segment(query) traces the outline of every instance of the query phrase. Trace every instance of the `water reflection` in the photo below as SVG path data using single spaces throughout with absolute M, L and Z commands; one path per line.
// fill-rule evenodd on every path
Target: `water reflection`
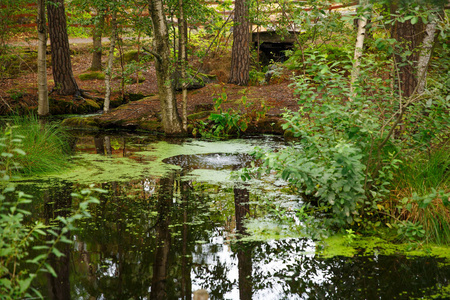
M 253 195 L 245 186 L 225 187 L 184 179 L 188 169 L 175 171 L 164 177 L 150 177 L 127 182 L 109 182 L 97 184 L 110 193 L 100 196 L 100 204 L 91 208 L 92 218 L 78 223 L 79 231 L 69 233 L 75 244 L 59 249 L 67 255 L 60 258 L 53 257 L 50 263 L 58 274 L 58 279 L 45 276 L 35 283 L 46 299 L 192 299 L 196 291 L 208 292 L 210 299 L 383 299 L 406 299 L 436 293 L 441 287 L 449 284 L 450 266 L 432 257 L 407 257 L 400 255 L 385 256 L 381 255 L 323 258 L 316 255 L 314 242 L 306 239 L 288 239 L 264 242 L 245 242 L 239 238 L 246 234 L 245 219 L 256 214 L 254 205 L 249 206 Z M 60 213 L 66 213 L 71 204 L 70 192 L 81 188 L 75 183 L 53 181 L 38 185 L 24 186 L 22 190 L 35 195 L 32 211 L 35 216 L 50 220 Z M 103 147 L 107 144 L 103 136 Z M 103 155 L 109 152 L 103 148 Z
M 54 277 L 50 272 L 46 274 L 47 279 L 48 297 L 52 300 L 61 300 L 70 299 L 70 250 L 71 245 L 67 244 L 63 244 L 58 247 L 60 252 L 65 255 L 58 258 L 52 253 L 49 257 L 48 262 L 58 277 Z M 44 192 L 43 196 L 44 206 L 44 213 L 46 224 L 53 222 L 53 220 L 59 216 L 62 217 L 66 217 L 70 214 L 72 205 L 72 199 L 70 195 L 72 191 L 72 184 L 67 182 L 62 182 L 60 185 L 54 186 Z M 50 240 L 55 238 L 52 234 L 46 238 Z M 56 233 L 60 234 L 57 229 L 55 229 Z M 67 235 L 67 238 L 70 234 L 70 231 Z

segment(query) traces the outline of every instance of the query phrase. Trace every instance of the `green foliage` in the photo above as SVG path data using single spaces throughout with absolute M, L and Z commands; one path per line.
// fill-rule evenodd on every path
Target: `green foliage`
M 16 157 L 15 162 L 17 165 L 9 169 L 14 173 L 20 173 L 28 175 L 40 173 L 55 172 L 62 170 L 68 166 L 68 156 L 70 152 L 67 134 L 55 124 L 41 122 L 33 115 L 21 117 L 15 117 L 4 127 L 0 136 L 0 140 L 3 146 L 12 151 L 14 149 L 21 149 L 26 155 Z M 0 163 L 6 163 L 5 157 L 0 157 Z
M 265 116 L 267 112 L 270 108 L 263 103 L 258 110 L 247 110 L 254 104 L 248 101 L 247 97 L 244 94 L 239 101 L 239 105 L 238 109 L 229 108 L 225 110 L 222 105 L 228 101 L 228 96 L 224 90 L 217 98 L 214 98 L 214 107 L 215 113 L 211 113 L 208 119 L 209 122 L 199 121 L 193 131 L 194 136 L 198 133 L 205 138 L 227 138 L 233 136 L 240 136 L 240 134 L 246 131 L 250 123 L 254 121 L 257 121 Z M 245 94 L 245 89 L 243 93 Z
M 75 230 L 74 222 L 82 218 L 90 217 L 88 206 L 100 202 L 93 196 L 93 192 L 104 192 L 103 190 L 97 189 L 92 186 L 88 189 L 71 195 L 81 201 L 78 207 L 69 217 L 56 217 L 57 225 L 49 226 L 37 221 L 30 226 L 26 224 L 25 219 L 30 214 L 23 206 L 31 202 L 32 197 L 16 189 L 10 182 L 12 170 L 11 168 L 18 169 L 18 157 L 25 156 L 25 151 L 16 147 L 22 143 L 21 138 L 17 136 L 13 137 L 8 128 L 0 145 L 0 149 L 2 160 L 0 167 L 0 237 L 0 299 L 13 299 L 37 297 L 42 298 L 41 293 L 30 286 L 39 272 L 47 272 L 56 277 L 55 271 L 46 260 L 51 255 L 58 257 L 63 255 L 56 246 L 61 243 L 73 243 L 66 235 L 70 231 Z M 30 256 L 30 248 L 33 244 L 33 249 L 39 251 L 34 256 Z M 26 262 L 31 266 L 26 268 L 21 265 Z M 47 240 L 42 243 L 42 236 L 48 236 Z
M 28 22 L 27 17 L 18 18 L 17 15 L 26 15 L 35 13 L 34 9 L 27 4 L 34 3 L 36 2 L 32 0 L 2 0 L 0 6 L 1 4 L 0 15 L 0 55 L 8 54 L 9 47 L 7 43 L 9 39 L 21 33 L 26 31 L 26 27 L 16 26 L 23 22 Z
M 360 68 L 360 75 L 352 91 L 348 77 L 352 64 L 346 57 L 350 57 L 351 51 L 337 51 L 339 60 L 329 59 L 330 55 L 319 48 L 301 49 L 291 57 L 290 63 L 298 62 L 296 67 L 303 69 L 303 75 L 296 77 L 294 83 L 300 106 L 299 112 L 286 112 L 284 129 L 295 139 L 291 146 L 273 153 L 259 151 L 254 155 L 263 162 L 261 167 L 243 174 L 245 179 L 273 172 L 296 188 L 305 199 L 316 204 L 319 211 L 328 213 L 326 224 L 332 228 L 343 228 L 376 229 L 389 221 L 389 216 L 397 215 L 389 201 L 392 188 L 398 178 L 397 173 L 404 170 L 403 165 L 410 161 L 417 161 L 419 157 L 443 146 L 450 135 L 449 105 L 446 88 L 441 84 L 449 78 L 429 78 L 430 85 L 425 93 L 404 100 L 394 84 L 399 80 L 397 66 L 390 55 L 394 53 L 404 53 L 400 45 L 382 35 L 386 32 L 379 29 L 384 23 L 372 24 L 375 43 L 369 41 L 370 48 L 364 54 Z M 405 223 L 400 224 L 402 234 L 436 241 L 442 243 L 449 240 L 445 227 L 449 222 L 448 195 L 440 193 L 449 189 L 448 182 L 442 186 L 439 182 L 448 177 L 448 156 L 436 164 L 444 168 L 432 171 L 433 175 L 427 193 L 416 197 L 411 193 L 408 199 L 414 199 L 415 206 L 420 209 L 424 220 L 412 219 L 413 227 Z M 433 205 L 425 205 L 431 198 Z M 438 190 L 441 185 L 441 192 L 432 193 Z M 411 171 L 415 175 L 421 172 Z M 440 234 L 431 234 L 432 230 Z

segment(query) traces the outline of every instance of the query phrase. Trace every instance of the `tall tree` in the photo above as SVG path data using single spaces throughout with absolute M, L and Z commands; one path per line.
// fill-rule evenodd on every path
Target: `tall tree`
M 249 81 L 250 52 L 249 45 L 249 28 L 250 24 L 248 19 L 249 11 L 247 0 L 236 0 L 235 3 L 234 15 L 233 40 L 231 66 L 231 71 L 229 81 L 229 83 L 240 85 L 248 85 Z
M 103 109 L 104 113 L 108 113 L 110 110 L 111 83 L 113 69 L 114 51 L 117 38 L 117 11 L 114 5 L 110 8 L 113 10 L 112 13 L 111 25 L 112 29 L 110 40 L 110 47 L 107 67 L 105 79 L 106 93 L 104 103 L 104 107 Z
M 425 35 L 423 40 L 422 47 L 419 57 L 418 62 L 418 77 L 419 81 L 417 91 L 419 93 L 423 93 L 425 89 L 426 83 L 426 79 L 427 71 L 432 52 L 437 31 L 437 14 L 431 14 L 428 23 L 425 28 Z
M 47 34 L 46 19 L 45 4 L 45 0 L 38 0 L 38 15 L 37 19 L 38 35 L 38 96 L 38 116 L 44 116 L 49 114 L 48 88 L 47 79 L 46 49 L 47 43 Z
M 105 14 L 103 10 L 101 9 L 96 9 L 98 18 L 95 23 L 94 25 L 93 32 L 93 54 L 92 61 L 90 69 L 93 71 L 101 71 L 102 69 L 102 37 L 104 29 L 105 21 Z
M 150 51 L 155 55 L 155 64 L 160 102 L 162 118 L 162 122 L 165 133 L 171 135 L 175 135 L 183 133 L 182 123 L 178 113 L 175 92 L 175 87 L 173 75 L 173 66 L 171 61 L 169 43 L 169 34 L 165 17 L 165 13 L 162 0 L 149 0 L 149 12 L 151 17 L 154 37 L 153 38 L 153 43 L 154 51 Z
M 364 16 L 364 12 L 359 11 L 361 14 L 358 20 L 358 25 L 357 38 L 355 46 L 353 66 L 351 76 L 351 84 L 350 88 L 352 93 L 354 92 L 354 85 L 359 75 L 360 71 L 360 60 L 363 52 L 363 48 L 366 30 L 367 20 L 366 16 Z M 360 0 L 360 6 L 363 11 L 365 5 L 367 4 L 367 0 Z
M 70 55 L 69 40 L 67 32 L 67 27 L 64 0 L 49 0 L 47 5 L 48 15 L 49 35 L 51 44 L 52 68 L 56 92 L 61 95 L 78 95 L 80 91 L 73 75 L 72 66 Z
M 186 83 L 187 77 L 186 67 L 187 63 L 187 53 L 186 49 L 187 39 L 187 23 L 185 18 L 184 9 L 184 0 L 178 0 L 179 8 L 179 18 L 178 22 L 179 30 L 179 59 L 181 75 L 182 89 L 182 118 L 183 130 L 187 132 L 187 81 Z

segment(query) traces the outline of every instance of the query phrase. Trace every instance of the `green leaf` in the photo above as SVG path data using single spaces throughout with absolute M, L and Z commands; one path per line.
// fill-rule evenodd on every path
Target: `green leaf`
M 19 280 L 18 282 L 20 290 L 20 294 L 24 293 L 30 286 L 31 283 L 35 276 L 32 276 L 35 274 L 29 274 L 31 275 L 27 278 L 23 280 Z
M 49 273 L 54 277 L 57 277 L 57 275 L 53 268 L 50 264 L 46 263 L 44 263 L 44 265 Z
M 21 155 L 26 155 L 26 154 L 22 149 L 16 148 L 11 151 L 13 151 Z
M 61 252 L 55 247 L 52 249 L 52 253 L 58 258 L 63 256 L 66 255 Z

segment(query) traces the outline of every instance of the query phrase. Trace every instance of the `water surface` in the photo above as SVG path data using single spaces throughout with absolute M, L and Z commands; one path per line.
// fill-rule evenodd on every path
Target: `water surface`
M 284 140 L 278 137 L 266 137 L 243 140 L 212 142 L 192 140 L 171 140 L 161 141 L 150 137 L 128 136 L 87 136 L 78 138 L 74 160 L 81 165 L 69 173 L 22 184 L 19 188 L 34 195 L 33 211 L 34 217 L 48 220 L 60 214 L 66 214 L 68 209 L 74 205 L 70 193 L 93 183 L 109 192 L 99 196 L 100 204 L 91 208 L 92 218 L 78 223 L 80 230 L 69 234 L 74 244 L 60 248 L 67 255 L 59 259 L 52 258 L 51 263 L 59 277 L 42 276 L 35 286 L 49 299 L 192 299 L 194 291 L 204 288 L 212 299 L 411 299 L 443 293 L 444 288 L 449 286 L 450 264 L 445 259 L 429 256 L 385 255 L 375 252 L 367 254 L 362 249 L 351 256 L 325 257 L 311 239 L 281 235 L 274 239 L 252 239 L 245 225 L 246 219 L 257 219 L 266 224 L 270 218 L 266 210 L 258 204 L 265 197 L 270 197 L 273 203 L 281 203 L 287 211 L 294 210 L 303 204 L 296 194 L 290 194 L 284 183 L 269 181 L 246 185 L 229 177 L 231 171 L 250 166 L 252 159 L 247 153 L 257 145 L 273 149 L 286 146 Z M 284 232 L 283 224 L 270 224 Z

